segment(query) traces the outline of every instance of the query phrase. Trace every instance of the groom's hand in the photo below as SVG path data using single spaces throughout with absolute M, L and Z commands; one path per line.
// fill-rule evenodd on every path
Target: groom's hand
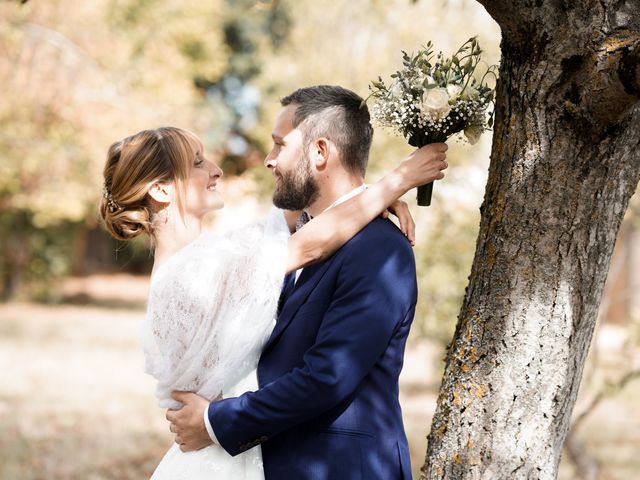
M 204 411 L 209 407 L 209 402 L 204 398 L 189 392 L 182 392 L 174 391 L 171 395 L 173 399 L 183 404 L 183 408 L 179 410 L 167 410 L 166 418 L 170 423 L 170 431 L 175 434 L 175 441 L 183 452 L 199 450 L 213 443 L 208 433 L 204 424 Z

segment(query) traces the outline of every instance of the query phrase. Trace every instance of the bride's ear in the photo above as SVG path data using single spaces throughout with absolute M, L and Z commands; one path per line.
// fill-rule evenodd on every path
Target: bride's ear
M 148 191 L 149 195 L 157 202 L 162 203 L 169 203 L 173 200 L 174 188 L 173 184 L 165 183 L 155 183 L 151 185 Z

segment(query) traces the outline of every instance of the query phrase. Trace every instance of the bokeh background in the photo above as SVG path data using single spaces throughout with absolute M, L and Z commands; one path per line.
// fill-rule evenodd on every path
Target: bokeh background
M 478 35 L 487 64 L 499 63 L 500 30 L 480 5 L 472 0 L 93 0 L 0 1 L 0 396 L 0 479 L 146 479 L 172 442 L 162 411 L 155 404 L 152 379 L 144 375 L 137 333 L 144 310 L 152 257 L 145 239 L 126 245 L 111 240 L 100 226 L 97 208 L 102 189 L 101 170 L 110 143 L 145 128 L 174 124 L 196 132 L 226 173 L 221 186 L 228 206 L 209 220 L 211 229 L 222 231 L 255 220 L 268 209 L 273 180 L 261 163 L 270 145 L 270 132 L 282 96 L 299 87 L 322 83 L 341 84 L 367 97 L 369 82 L 401 67 L 401 50 L 414 51 L 429 40 L 449 54 L 471 36 Z M 450 141 L 448 176 L 435 187 L 433 207 L 417 209 L 412 194 L 407 195 L 418 226 L 416 252 L 421 300 L 408 346 L 401 396 L 415 473 L 421 466 L 447 345 L 453 331 L 473 257 L 491 145 L 490 132 L 474 147 Z M 600 479 L 640 479 L 640 411 L 638 407 L 640 358 L 640 208 L 635 198 L 620 232 L 559 478 L 578 478 L 582 471 L 597 471 Z M 375 181 L 409 150 L 405 142 L 377 129 L 367 181 Z

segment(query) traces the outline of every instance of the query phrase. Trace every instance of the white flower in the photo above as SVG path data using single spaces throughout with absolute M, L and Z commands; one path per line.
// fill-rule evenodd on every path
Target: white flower
M 422 112 L 438 119 L 446 118 L 452 108 L 449 104 L 449 96 L 446 89 L 442 88 L 433 88 L 425 90 L 422 99 L 422 104 L 419 106 Z
M 473 86 L 469 85 L 464 89 L 464 90 L 460 96 L 464 99 L 474 99 L 478 97 L 479 96 L 479 92 Z
M 474 145 L 478 141 L 480 137 L 483 132 L 483 126 L 475 124 L 472 124 L 467 126 L 464 130 L 464 136 L 468 139 L 469 144 Z
M 398 81 L 391 87 L 390 92 L 393 96 L 397 98 L 401 98 L 403 93 L 403 88 L 401 82 Z
M 455 101 L 460 95 L 462 92 L 462 88 L 460 85 L 452 84 L 448 84 L 446 88 L 451 101 Z

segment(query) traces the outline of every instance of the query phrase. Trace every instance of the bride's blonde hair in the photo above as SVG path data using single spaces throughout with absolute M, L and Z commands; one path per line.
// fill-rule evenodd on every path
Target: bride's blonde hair
M 120 240 L 130 240 L 145 232 L 152 237 L 154 216 L 157 210 L 148 194 L 149 188 L 155 183 L 174 183 L 176 191 L 177 204 L 181 213 L 184 208 L 184 184 L 188 177 L 190 166 L 201 146 L 197 137 L 189 131 L 174 127 L 164 127 L 150 130 L 145 130 L 112 144 L 109 149 L 104 170 L 104 185 L 103 194 L 100 204 L 100 213 L 107 229 L 112 236 Z

